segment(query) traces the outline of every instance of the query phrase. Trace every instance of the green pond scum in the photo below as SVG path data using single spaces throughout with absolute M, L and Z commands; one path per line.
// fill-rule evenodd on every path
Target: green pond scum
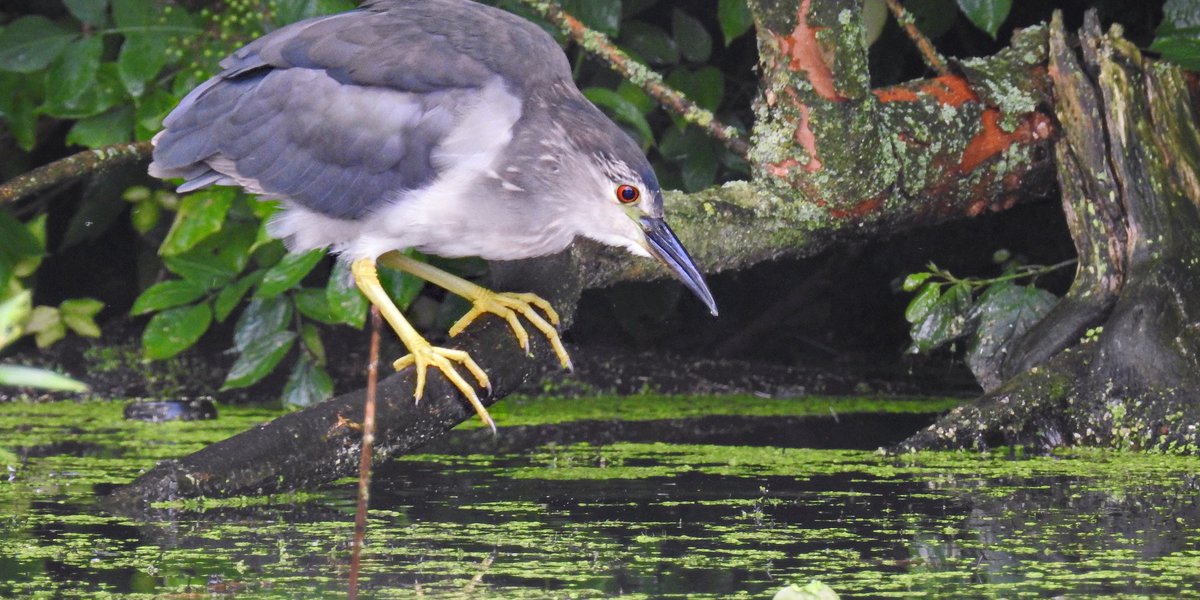
M 1040 456 L 1014 451 L 883 455 L 855 435 L 855 414 L 931 413 L 947 409 L 950 399 L 818 399 L 770 400 L 748 397 L 601 397 L 564 399 L 513 398 L 493 409 L 501 436 L 555 427 L 555 442 L 539 441 L 491 453 L 430 450 L 377 465 L 364 564 L 364 597 L 635 598 L 1200 598 L 1200 458 L 1073 449 Z M 110 515 L 97 507 L 97 491 L 131 480 L 160 459 L 180 456 L 278 415 L 279 411 L 222 405 L 218 420 L 162 424 L 126 422 L 121 402 L 0 404 L 0 458 L 9 474 L 0 473 L 0 598 L 342 598 L 345 593 L 356 486 L 348 481 L 291 495 L 191 500 L 159 504 L 135 519 Z M 742 423 L 838 429 L 846 448 L 798 448 L 788 436 L 749 434 L 717 443 L 705 436 L 669 443 L 652 439 L 588 439 L 589 422 L 618 419 L 668 425 L 667 419 L 698 421 L 715 418 L 742 418 Z M 468 427 L 451 435 L 469 440 L 481 434 Z

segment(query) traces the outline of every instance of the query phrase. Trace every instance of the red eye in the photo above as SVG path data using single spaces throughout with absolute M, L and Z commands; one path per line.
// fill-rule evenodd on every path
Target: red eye
M 616 195 L 619 202 L 626 204 L 636 202 L 640 196 L 640 191 L 634 186 L 626 184 L 622 184 L 616 188 Z

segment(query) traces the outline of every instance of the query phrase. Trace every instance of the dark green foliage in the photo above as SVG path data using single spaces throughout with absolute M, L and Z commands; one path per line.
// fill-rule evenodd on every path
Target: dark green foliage
M 1163 58 L 1190 70 L 1200 71 L 1200 4 L 1191 0 L 1168 0 L 1164 6 L 1164 18 L 1159 27 L 1149 49 L 1160 54 Z
M 1015 342 L 1047 314 L 1057 301 L 1057 297 L 1045 290 L 1032 286 L 1022 286 L 1009 281 L 1003 281 L 990 286 L 980 295 L 969 316 L 972 322 L 977 323 L 977 327 L 968 345 L 966 359 L 968 365 L 975 374 L 989 371 L 1008 347 Z
M 905 311 L 905 319 L 911 323 L 911 344 L 908 351 L 915 354 L 927 354 L 958 339 L 969 336 L 966 352 L 967 363 L 974 373 L 993 372 L 1005 349 L 1019 338 L 1051 310 L 1058 298 L 1049 292 L 1031 285 L 1020 285 L 1015 282 L 1022 279 L 1032 279 L 1075 263 L 1071 261 L 1049 266 L 1026 265 L 1014 260 L 1006 250 L 995 252 L 994 261 L 1002 268 L 1003 274 L 990 278 L 959 278 L 933 264 L 929 265 L 928 270 L 908 275 L 901 286 L 906 291 L 916 293 Z
M 159 74 L 182 55 L 169 51 L 200 35 L 193 17 L 180 9 L 149 0 L 75 1 L 64 1 L 66 17 L 55 20 L 37 14 L 19 17 L 0 30 L 0 70 L 5 90 L 18 90 L 2 101 L 3 120 L 23 149 L 30 150 L 36 145 L 36 121 L 39 115 L 78 121 L 67 135 L 67 143 L 92 147 L 150 137 L 175 97 L 164 99 L 160 93 L 148 96 L 148 90 L 159 91 Z
M 142 341 L 147 357 L 153 359 L 164 359 L 175 355 L 192 346 L 207 330 L 212 320 L 212 310 L 206 302 L 193 305 L 174 307 L 155 314 L 148 323 L 142 337 Z

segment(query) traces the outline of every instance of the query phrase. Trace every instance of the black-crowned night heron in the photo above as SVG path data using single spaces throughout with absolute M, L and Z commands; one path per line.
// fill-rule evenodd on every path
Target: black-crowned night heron
M 471 301 L 474 307 L 449 330 L 452 337 L 485 312 L 506 319 L 522 348 L 528 350 L 528 335 L 516 315 L 521 314 L 547 337 L 565 368 L 571 363 L 555 329 L 559 317 L 547 302 L 533 294 L 497 293 L 394 251 L 409 248 L 446 257 L 477 256 L 491 260 L 523 259 L 559 252 L 580 235 L 663 261 L 716 315 L 714 301 L 700 273 L 663 218 L 662 193 L 651 166 L 637 145 L 583 96 L 574 85 L 568 61 L 555 41 L 539 27 L 507 12 L 465 0 L 373 0 L 358 10 L 294 23 L 255 40 L 220 63 L 224 70 L 192 91 L 164 121 L 164 130 L 156 136 L 151 175 L 184 179 L 180 193 L 212 185 L 236 185 L 261 196 L 281 200 L 282 210 L 267 226 L 294 251 L 328 247 L 349 261 L 357 286 L 380 311 L 411 353 L 393 363 L 396 369 L 416 366 L 416 399 L 422 396 L 427 368 L 436 366 L 466 397 L 483 420 L 495 426 L 471 384 L 454 367 L 459 362 L 484 388 L 490 387 L 486 374 L 466 352 L 433 346 L 409 324 L 378 282 L 376 261 L 410 273 Z

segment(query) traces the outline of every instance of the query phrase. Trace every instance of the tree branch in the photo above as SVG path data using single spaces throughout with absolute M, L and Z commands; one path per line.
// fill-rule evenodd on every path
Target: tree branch
M 149 141 L 117 144 L 81 152 L 53 162 L 16 177 L 0 185 L 0 205 L 16 200 L 78 177 L 91 174 L 109 166 L 146 159 L 150 156 L 153 148 Z

